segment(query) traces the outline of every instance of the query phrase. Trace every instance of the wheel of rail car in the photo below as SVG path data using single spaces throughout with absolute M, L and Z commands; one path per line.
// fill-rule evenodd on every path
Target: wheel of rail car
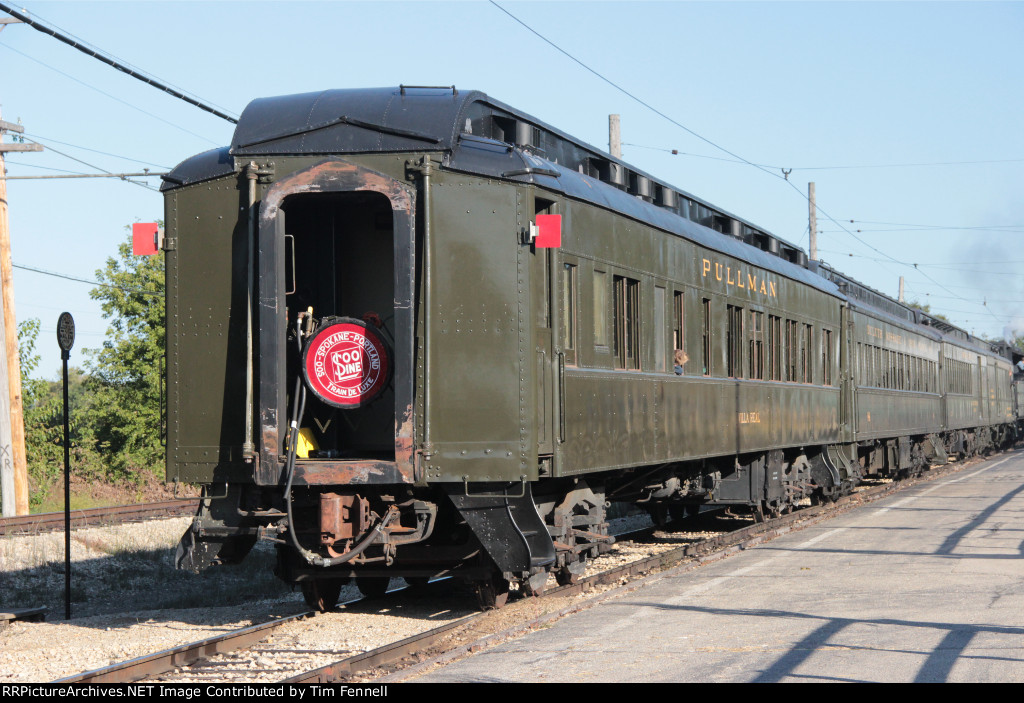
M 537 570 L 539 571 L 528 578 L 521 580 L 521 588 L 524 593 L 531 596 L 539 597 L 546 591 L 547 583 L 549 579 L 549 573 L 545 570 Z
M 581 554 L 579 560 L 573 564 L 562 567 L 555 571 L 556 582 L 561 586 L 576 584 L 581 580 L 586 568 L 586 560 L 585 556 Z
M 310 607 L 320 612 L 325 612 L 332 609 L 337 603 L 344 581 L 340 579 L 332 579 L 316 578 L 301 582 L 301 588 L 305 602 Z
M 383 597 L 387 591 L 390 581 L 390 577 L 365 577 L 356 577 L 356 585 L 358 589 L 363 596 L 370 599 Z
M 480 610 L 500 609 L 506 604 L 509 594 L 510 583 L 500 575 L 496 574 L 490 578 L 474 583 L 475 590 Z
M 700 504 L 686 504 L 678 505 L 669 505 L 669 515 L 673 521 L 680 521 L 696 517 L 700 511 Z
M 421 592 L 425 590 L 429 582 L 429 577 L 423 577 L 405 576 L 404 579 L 408 585 L 409 589 L 414 592 Z

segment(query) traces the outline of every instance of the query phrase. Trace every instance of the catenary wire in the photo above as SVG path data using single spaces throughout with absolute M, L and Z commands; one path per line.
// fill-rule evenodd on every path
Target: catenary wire
M 695 137 L 740 161 L 774 177 L 781 179 L 793 189 L 804 201 L 809 202 L 809 197 L 786 177 L 744 158 L 694 131 L 648 103 L 605 76 L 559 46 L 493 0 L 488 0 L 494 6 L 537 37 L 581 67 L 639 104 Z M 879 254 L 894 263 L 906 266 L 910 265 L 893 257 L 862 239 L 845 227 L 829 213 L 815 203 L 815 209 L 844 232 L 869 249 Z M 941 289 L 942 284 L 922 272 L 922 274 Z M 954 295 L 952 291 L 943 289 Z
M 23 136 L 34 139 L 41 139 L 50 142 L 72 147 L 78 149 L 137 163 L 163 169 L 170 170 L 172 167 L 147 161 L 90 148 L 50 138 L 40 135 L 25 132 Z
M 1005 159 L 933 162 L 850 165 L 822 166 L 799 166 L 787 167 L 764 164 L 756 164 L 766 168 L 791 171 L 822 170 L 868 169 L 942 166 L 1017 163 L 1024 162 L 1024 158 L 1019 159 Z M 679 155 L 744 164 L 749 163 L 744 160 L 726 158 L 694 153 L 673 149 L 623 142 L 622 145 Z
M 60 273 L 23 265 L 12 263 L 12 267 L 54 277 L 92 285 L 119 290 L 125 292 L 151 296 L 155 296 L 164 297 L 164 293 L 131 288 L 127 288 L 72 276 Z
M 0 2 L 0 9 L 27 24 L 36 30 L 49 35 L 75 49 L 104 63 L 128 75 L 227 121 L 236 124 L 238 120 L 207 104 L 151 77 L 141 70 L 136 70 L 112 58 L 102 51 L 55 30 L 55 29 L 35 20 L 7 3 Z
M 87 83 L 67 73 L 33 57 L 1 41 L 1 46 L 20 55 L 29 60 L 45 67 L 79 84 L 103 95 L 115 101 L 186 133 L 216 146 L 221 146 L 220 143 L 159 116 Z

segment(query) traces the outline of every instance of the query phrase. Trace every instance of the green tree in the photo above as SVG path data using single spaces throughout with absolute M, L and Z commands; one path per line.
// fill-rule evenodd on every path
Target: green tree
M 88 377 L 85 382 L 92 395 L 88 419 L 97 449 L 102 455 L 110 478 L 117 480 L 128 479 L 139 482 L 158 472 L 163 463 L 160 429 L 160 401 L 165 341 L 164 272 L 164 252 L 151 256 L 133 256 L 129 239 L 119 245 L 117 257 L 108 258 L 105 267 L 95 273 L 101 285 L 90 291 L 90 296 L 101 302 L 104 317 L 111 321 L 106 340 L 100 349 L 86 350 Z
M 63 471 L 63 414 L 62 381 L 47 381 L 32 377 L 39 365 L 40 357 L 35 351 L 40 329 L 40 319 L 34 318 L 22 321 L 18 326 L 19 352 L 22 380 L 23 413 L 25 429 L 27 469 L 30 485 L 30 505 L 34 508 L 44 502 L 54 487 L 58 485 Z M 85 375 L 80 369 L 70 368 L 69 373 L 70 432 L 72 463 L 76 475 L 93 480 L 102 478 L 105 472 L 93 440 L 89 417 L 90 397 L 86 390 Z
M 952 324 L 948 317 L 943 314 L 931 311 L 931 307 L 930 304 L 923 304 L 915 300 L 906 302 L 908 306 L 919 309 L 935 318 L 946 322 Z

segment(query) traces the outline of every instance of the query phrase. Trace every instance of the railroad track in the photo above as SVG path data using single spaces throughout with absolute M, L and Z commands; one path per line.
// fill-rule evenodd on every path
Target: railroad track
M 574 584 L 546 589 L 540 596 L 520 598 L 498 611 L 475 612 L 417 634 L 374 649 L 338 659 L 326 665 L 310 668 L 306 662 L 317 656 L 341 655 L 343 651 L 328 649 L 304 650 L 288 649 L 267 640 L 290 623 L 320 617 L 312 611 L 258 625 L 60 680 L 64 682 L 111 683 L 143 680 L 203 682 L 222 681 L 225 674 L 238 672 L 275 677 L 270 681 L 290 683 L 316 683 L 345 682 L 384 677 L 392 680 L 410 675 L 423 668 L 459 658 L 640 586 L 643 582 L 635 577 L 658 578 L 660 574 L 698 567 L 701 563 L 723 557 L 790 531 L 815 524 L 867 502 L 871 502 L 924 481 L 931 481 L 977 463 L 972 461 L 937 467 L 918 478 L 864 487 L 831 503 L 810 507 L 760 523 L 735 519 L 730 522 L 745 525 L 590 575 Z M 656 527 L 618 535 L 619 545 L 664 533 Z M 186 672 L 187 678 L 163 675 L 174 670 Z M 364 601 L 358 599 L 341 605 L 347 608 Z M 589 598 L 569 598 L 593 591 Z M 466 603 L 473 600 L 467 590 Z M 678 525 L 689 528 L 692 522 Z
M 173 517 L 195 514 L 199 498 L 183 498 L 140 504 L 74 510 L 70 511 L 71 527 L 76 528 L 102 526 L 166 517 Z M 34 534 L 51 531 L 64 530 L 64 512 L 52 512 L 21 516 L 0 518 L 0 536 L 20 534 Z

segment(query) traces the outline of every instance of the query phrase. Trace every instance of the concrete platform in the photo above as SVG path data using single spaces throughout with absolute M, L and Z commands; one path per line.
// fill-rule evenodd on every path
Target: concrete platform
M 923 485 L 696 570 L 669 577 L 420 678 L 415 681 L 530 682 L 794 682 L 798 681 L 959 682 L 1024 681 L 1024 452 L 1018 451 Z

